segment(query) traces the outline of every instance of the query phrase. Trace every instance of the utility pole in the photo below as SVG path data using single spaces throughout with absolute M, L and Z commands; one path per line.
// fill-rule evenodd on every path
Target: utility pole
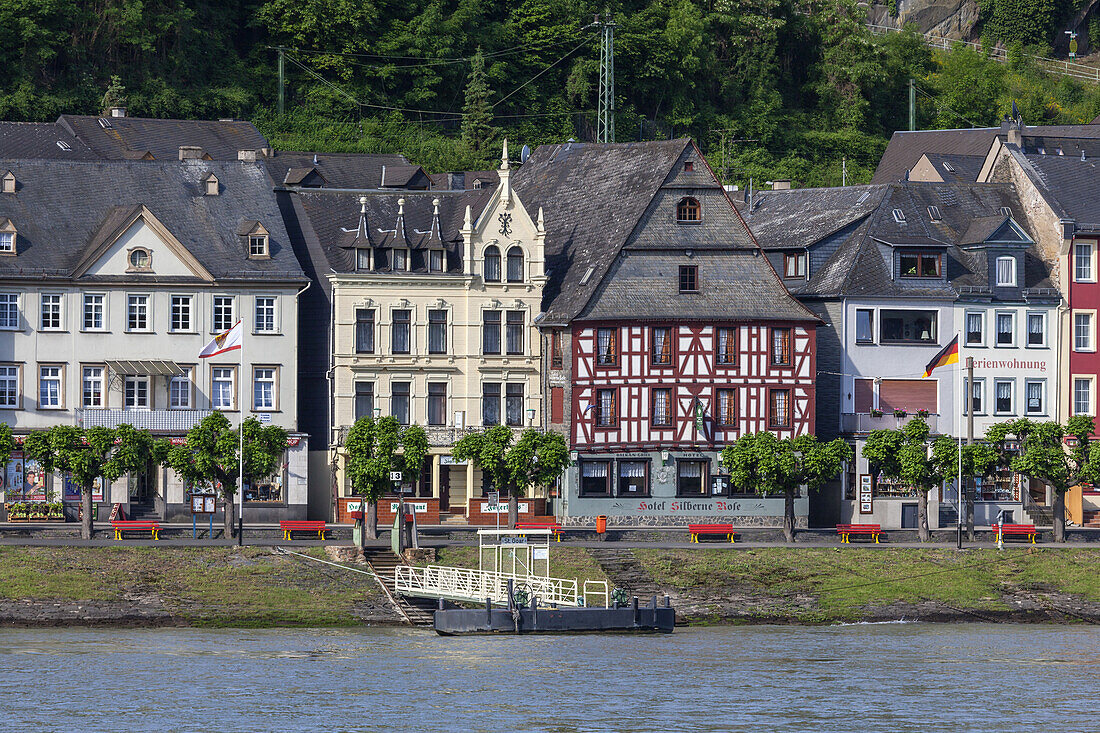
M 909 131 L 916 131 L 915 92 L 915 86 L 914 79 L 910 78 L 908 83 L 909 89 Z
M 974 439 L 974 421 L 973 406 L 974 362 L 973 357 L 967 356 L 966 360 L 967 386 L 965 397 L 967 408 L 967 445 L 973 445 Z M 966 495 L 966 519 L 968 542 L 974 542 L 974 514 L 973 509 L 974 497 L 968 489 Z
M 614 47 L 614 28 L 616 27 L 609 10 L 605 9 L 603 19 L 598 14 L 595 19 L 602 31 L 600 51 L 600 66 L 597 134 L 597 142 L 614 143 L 615 136 Z
M 842 186 L 846 186 L 846 155 L 842 159 Z
M 278 52 L 278 114 L 283 115 L 285 110 L 284 93 L 285 84 L 284 81 L 284 55 L 286 48 L 282 45 L 275 48 Z

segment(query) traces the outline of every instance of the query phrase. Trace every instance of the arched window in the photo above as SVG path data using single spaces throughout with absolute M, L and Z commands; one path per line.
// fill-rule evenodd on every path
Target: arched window
M 685 197 L 678 202 L 676 212 L 676 219 L 678 223 L 696 223 L 701 221 L 701 206 L 697 199 L 690 197 Z
M 485 249 L 484 258 L 485 262 L 484 279 L 488 282 L 501 282 L 501 258 L 499 250 L 496 246 L 491 245 Z
M 523 282 L 523 254 L 520 247 L 514 246 L 508 250 L 507 257 L 507 278 L 508 282 Z

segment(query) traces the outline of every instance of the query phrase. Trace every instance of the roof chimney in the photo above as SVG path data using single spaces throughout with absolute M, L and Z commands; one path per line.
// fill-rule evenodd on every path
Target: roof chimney
M 122 118 L 126 117 L 127 108 L 123 106 L 115 106 L 109 108 L 109 113 L 111 117 L 118 118 Z
M 258 158 L 258 152 L 255 150 L 238 150 L 238 160 L 248 162 L 256 162 Z
M 180 146 L 178 150 L 179 161 L 190 160 L 200 160 L 203 158 L 204 152 L 200 146 Z

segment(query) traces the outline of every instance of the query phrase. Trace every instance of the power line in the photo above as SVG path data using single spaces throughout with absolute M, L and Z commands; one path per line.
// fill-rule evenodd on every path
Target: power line
M 308 49 L 286 48 L 296 53 L 314 56 L 337 56 L 349 58 L 362 58 L 397 61 L 416 61 L 421 63 L 397 65 L 397 68 L 416 68 L 426 66 L 447 65 L 465 63 L 471 61 L 473 56 L 442 58 L 415 56 L 401 56 L 318 50 Z M 533 41 L 520 45 L 482 54 L 485 59 L 493 59 L 518 53 L 539 46 L 551 47 L 568 43 L 573 39 L 564 39 Z M 367 64 L 359 62 L 359 66 L 380 68 L 395 65 L 389 64 Z M 578 32 L 587 30 L 591 25 L 578 28 Z M 267 46 L 268 49 L 276 50 L 280 47 Z
M 502 103 L 521 89 L 525 87 L 532 82 L 564 60 L 586 44 L 589 41 L 586 39 L 561 57 L 536 74 L 528 80 L 510 92 L 491 106 L 495 107 Z

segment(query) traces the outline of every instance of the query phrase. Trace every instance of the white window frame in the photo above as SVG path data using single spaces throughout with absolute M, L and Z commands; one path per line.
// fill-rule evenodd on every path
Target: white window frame
M 982 416 L 988 414 L 988 403 L 985 391 L 985 385 L 986 379 L 983 377 L 979 377 L 972 380 L 977 389 L 979 395 L 980 409 L 973 413 L 977 416 Z M 968 398 L 964 401 L 963 410 L 963 414 L 969 414 L 971 407 L 973 394 L 970 388 L 969 380 L 964 377 L 964 383 L 967 388 L 967 393 Z
M 1071 377 L 1072 390 L 1071 397 L 1071 413 L 1075 415 L 1082 414 L 1093 416 L 1095 415 L 1095 377 L 1091 375 L 1082 375 L 1076 374 Z M 1078 385 L 1083 383 L 1088 385 L 1087 410 L 1083 412 L 1078 409 L 1077 392 Z
M 148 411 L 152 409 L 152 380 L 150 376 L 146 375 L 125 375 L 123 378 L 123 409 L 133 411 Z M 139 404 L 137 399 L 140 385 L 144 385 L 144 393 L 145 397 L 144 404 Z M 129 400 L 129 396 L 128 392 L 131 385 L 134 385 L 134 404 L 128 404 Z
M 1016 325 L 1016 315 L 1015 311 L 996 311 L 994 321 L 992 332 L 993 344 L 994 348 L 1015 348 L 1017 343 L 1016 334 L 1017 336 Z M 1005 344 L 1000 343 L 999 339 L 1000 329 L 999 331 L 1000 320 L 1002 316 L 1006 316 L 1010 318 L 1011 322 L 1011 339 L 1009 343 Z
M 1074 282 L 1091 283 L 1096 283 L 1096 246 L 1094 242 L 1077 242 L 1075 241 L 1073 245 L 1073 259 L 1072 266 L 1073 270 L 1072 274 Z M 1080 258 L 1080 249 L 1088 248 L 1088 272 L 1084 277 L 1080 277 L 1078 266 Z
M 258 295 L 254 297 L 253 312 L 253 333 L 258 334 L 275 334 L 279 332 L 279 300 L 277 296 L 271 295 Z M 261 313 L 261 301 L 265 300 L 270 301 L 270 328 L 260 328 L 261 322 L 260 311 Z
M 64 331 L 64 294 L 55 292 L 40 293 L 40 308 L 39 331 Z M 46 320 L 48 314 L 52 320 L 56 315 L 56 325 L 47 325 Z M 47 304 L 49 304 L 50 311 L 47 314 Z
M 1024 379 L 1023 408 L 1023 414 L 1026 416 L 1041 416 L 1047 414 L 1047 383 L 1045 379 Z M 1038 385 L 1040 390 L 1040 409 L 1036 411 L 1031 409 L 1029 398 L 1029 389 L 1031 385 Z
M 81 331 L 86 332 L 104 332 L 108 331 L 108 322 L 107 318 L 108 310 L 108 298 L 107 293 L 101 292 L 92 292 L 90 293 L 82 293 L 81 304 Z M 100 323 L 98 327 L 94 325 L 88 326 L 88 318 L 89 314 L 95 314 L 95 304 L 94 299 L 99 299 L 98 306 L 98 313 Z
M 985 311 L 971 311 L 964 311 L 964 320 L 963 324 L 964 338 L 964 345 L 968 347 L 982 347 L 986 346 L 986 338 L 987 332 L 985 320 Z M 969 339 L 969 318 L 974 315 L 978 316 L 981 324 L 980 329 L 980 340 L 972 343 Z
M 1047 315 L 1045 311 L 1027 311 L 1025 315 L 1024 344 L 1025 348 L 1046 348 L 1048 344 Z M 1040 344 L 1030 344 L 1030 322 L 1033 317 L 1038 317 L 1042 323 L 1041 331 L 1042 339 Z
M 65 410 L 65 396 L 64 392 L 65 378 L 65 364 L 38 364 L 38 409 L 43 410 Z M 56 381 L 57 385 L 56 403 L 48 403 L 43 400 L 43 388 L 47 379 L 51 382 Z M 45 376 L 46 370 L 56 370 L 56 374 L 52 374 L 48 377 Z
M 81 367 L 81 382 L 80 386 L 81 394 L 81 404 L 84 409 L 102 409 L 106 407 L 107 391 L 107 376 L 105 364 L 83 364 Z M 86 386 L 89 382 L 94 380 L 99 382 L 99 401 L 89 401 L 87 393 Z M 98 369 L 98 377 L 90 377 L 89 373 Z
M 212 365 L 210 369 L 210 381 L 211 387 L 210 391 L 211 409 L 221 411 L 237 411 L 237 373 L 238 367 L 234 365 Z M 225 373 L 229 378 L 229 405 L 219 404 L 215 401 L 217 396 L 215 385 L 225 380 Z M 224 373 L 219 375 L 220 371 Z
M 22 379 L 22 365 L 14 363 L 0 364 L 0 369 L 5 370 L 14 370 L 14 375 L 0 374 L 0 381 L 14 380 L 14 394 L 12 403 L 6 403 L 0 402 L 0 409 L 5 410 L 12 410 L 21 409 L 22 397 L 21 383 Z
M 181 366 L 179 368 L 185 372 L 182 376 L 172 376 L 168 381 L 168 402 L 167 406 L 169 410 L 189 410 L 194 408 L 194 366 Z M 185 388 L 186 401 L 178 404 L 175 401 L 175 396 L 174 389 L 178 384 L 183 384 Z
M 169 300 L 170 308 L 168 329 L 170 333 L 196 333 L 196 328 L 195 295 L 177 293 L 169 295 Z M 178 327 L 176 325 L 177 306 L 181 306 L 181 312 L 184 307 L 187 314 L 186 327 L 182 326 Z
M 126 305 L 126 332 L 133 333 L 149 333 L 153 332 L 152 324 L 153 322 L 152 298 L 150 294 L 144 293 L 131 293 L 127 294 Z M 136 298 L 144 298 L 145 312 L 145 328 L 131 328 L 131 309 Z
M 1071 335 L 1073 352 L 1095 352 L 1096 348 L 1096 310 L 1072 310 L 1072 330 Z M 1084 317 L 1088 318 L 1088 344 L 1083 346 L 1079 346 L 1078 335 L 1078 317 Z
M 995 281 L 997 287 L 1015 287 L 1017 283 L 1016 264 L 1016 258 L 1012 256 L 998 256 L 995 261 Z M 1008 263 L 1010 278 L 1006 281 L 1002 281 L 1001 275 L 1002 275 L 1001 269 L 1002 263 Z
M 271 412 L 278 411 L 279 368 L 274 365 L 254 365 L 252 369 L 252 409 L 256 412 Z M 257 387 L 261 384 L 270 385 L 270 404 L 261 405 L 257 399 Z M 261 372 L 271 374 L 261 377 Z
M 1016 380 L 1012 378 L 993 378 L 992 406 L 994 415 L 1012 415 L 1016 414 L 1015 385 Z M 997 404 L 997 396 L 998 386 L 1002 384 L 1009 384 L 1010 405 L 1008 411 L 999 410 Z
M 225 332 L 233 328 L 237 321 L 236 317 L 237 313 L 236 304 L 237 300 L 236 296 L 228 295 L 214 295 L 211 301 L 211 332 L 217 334 Z M 228 301 L 230 309 L 228 323 L 223 327 L 219 327 L 219 315 L 225 315 L 218 310 L 224 307 L 224 301 Z
M 853 333 L 852 338 L 854 344 L 859 345 L 874 345 L 877 341 L 878 333 L 876 328 L 878 316 L 877 308 L 870 308 L 859 307 L 854 309 Z M 859 340 L 859 320 L 861 312 L 866 312 L 870 314 L 871 339 Z
M 0 330 L 16 331 L 21 329 L 20 323 L 22 310 L 20 294 L 11 292 L 2 292 L 0 297 L 5 299 L 4 303 L 0 305 L 0 311 L 5 312 L 5 315 L 10 314 L 10 308 L 14 305 L 14 323 L 0 325 Z
M 248 236 L 249 258 L 265 258 L 270 256 L 269 249 L 269 240 L 267 234 L 252 233 Z M 257 251 L 257 243 L 259 246 L 259 251 Z
M 17 233 L 13 231 L 0 231 L 0 254 L 16 254 L 16 237 Z

